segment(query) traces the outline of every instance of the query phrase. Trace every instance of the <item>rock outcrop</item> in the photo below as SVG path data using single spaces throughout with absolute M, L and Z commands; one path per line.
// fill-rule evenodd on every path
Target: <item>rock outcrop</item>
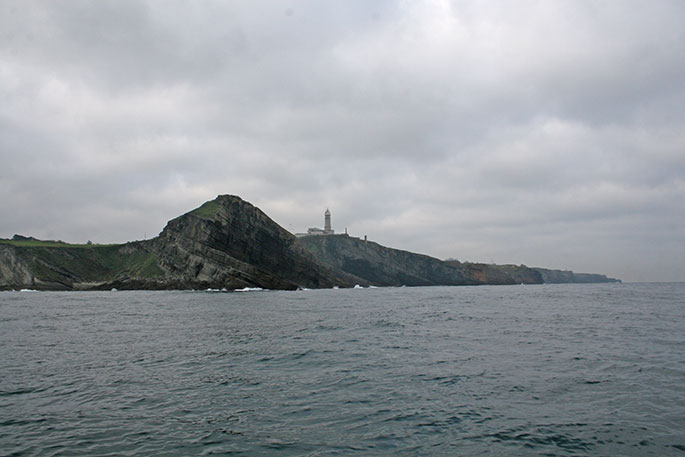
M 55 242 L 41 242 L 34 239 L 27 243 L 8 244 L 0 242 L 0 290 L 25 288 L 41 290 L 82 290 L 112 288 L 112 283 L 122 283 L 128 281 L 134 281 L 145 286 L 144 289 L 165 288 L 163 284 L 155 286 L 156 282 L 145 282 L 158 276 L 163 272 L 156 266 L 157 258 L 145 248 L 145 243 L 129 243 L 122 245 L 71 245 Z
M 514 279 L 508 274 L 499 269 L 497 265 L 493 265 L 481 263 L 464 262 L 460 262 L 457 260 L 446 260 L 445 263 L 452 265 L 462 270 L 464 274 L 471 278 L 479 284 L 498 285 L 506 285 L 517 284 L 516 280 Z
M 343 235 L 329 235 L 327 236 L 308 236 L 299 239 L 319 261 L 335 267 L 347 273 L 363 279 L 373 285 L 384 286 L 421 286 L 441 284 L 448 285 L 477 284 L 461 274 L 459 270 L 437 259 L 427 256 L 385 247 L 373 242 L 369 242 Z
M 498 284 L 515 284 L 512 279 L 498 270 L 482 264 L 463 264 L 457 261 L 444 261 L 425 255 L 389 248 L 374 242 L 367 241 L 345 235 L 331 235 L 327 236 L 308 236 L 299 239 L 319 261 L 363 279 L 373 285 L 386 286 L 469 285 Z
M 517 284 L 541 284 L 545 282 L 540 272 L 533 268 L 530 268 L 524 265 L 516 265 L 506 264 L 504 265 L 494 265 L 493 268 L 497 269 L 512 278 L 513 281 Z
M 235 196 L 223 195 L 169 222 L 158 238 L 152 241 L 152 250 L 159 259 L 159 265 L 167 277 L 179 282 L 179 288 L 194 288 L 217 287 L 232 289 L 248 287 L 258 287 L 272 289 L 319 288 L 354 285 L 356 279 L 318 263 L 298 242 L 296 237 L 278 225 L 259 209 Z
M 16 247 L 9 245 L 4 245 L 0 244 L 0 290 L 7 290 L 19 286 L 19 287 L 35 283 L 35 278 L 29 266 L 21 257 L 17 255 L 17 251 Z

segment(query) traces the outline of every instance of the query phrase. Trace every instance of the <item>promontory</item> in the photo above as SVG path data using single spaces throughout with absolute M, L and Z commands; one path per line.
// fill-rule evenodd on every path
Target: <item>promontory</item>
M 160 234 L 153 239 L 112 245 L 86 244 L 71 244 L 16 235 L 11 239 L 0 239 L 0 290 L 31 289 L 39 290 L 180 289 L 219 289 L 232 290 L 245 288 L 282 289 L 370 286 L 480 285 L 489 284 L 539 284 L 547 282 L 619 282 L 602 275 L 510 265 L 495 265 L 441 260 L 427 256 L 390 248 L 345 234 L 297 237 L 281 227 L 259 209 L 237 196 L 221 195 L 215 199 L 168 222 Z

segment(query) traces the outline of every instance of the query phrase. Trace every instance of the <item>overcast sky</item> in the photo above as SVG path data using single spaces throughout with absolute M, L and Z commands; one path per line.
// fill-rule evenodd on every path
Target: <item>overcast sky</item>
M 169 220 L 220 194 L 236 194 L 256 205 L 292 233 L 323 225 L 323 210 L 331 209 L 334 229 L 390 246 L 444 258 L 549 267 L 603 273 L 629 281 L 685 281 L 685 4 L 682 0 L 550 1 L 144 1 L 0 0 L 0 238 L 19 234 L 76 242 L 120 242 L 156 236 Z

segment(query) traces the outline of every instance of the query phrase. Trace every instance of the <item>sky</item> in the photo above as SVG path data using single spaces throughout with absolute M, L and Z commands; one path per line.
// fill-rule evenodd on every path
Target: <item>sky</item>
M 680 0 L 426 1 L 309 0 L 295 1 L 160 1 L 0 0 L 0 237 L 23 235 L 74 242 L 120 242 L 155 237 L 169 220 L 221 194 L 233 194 L 251 202 L 292 233 L 323 226 L 323 210 L 330 208 L 334 229 L 394 247 L 435 256 L 477 262 L 511 263 L 605 274 L 628 281 L 685 281 L 685 2 Z

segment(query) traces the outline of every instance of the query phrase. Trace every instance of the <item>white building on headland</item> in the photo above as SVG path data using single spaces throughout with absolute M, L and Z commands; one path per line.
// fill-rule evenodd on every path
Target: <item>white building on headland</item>
M 326 209 L 324 216 L 324 229 L 316 228 L 309 228 L 306 233 L 296 233 L 295 235 L 298 237 L 317 235 L 332 235 L 335 233 L 331 225 L 331 214 L 329 210 L 330 209 Z

